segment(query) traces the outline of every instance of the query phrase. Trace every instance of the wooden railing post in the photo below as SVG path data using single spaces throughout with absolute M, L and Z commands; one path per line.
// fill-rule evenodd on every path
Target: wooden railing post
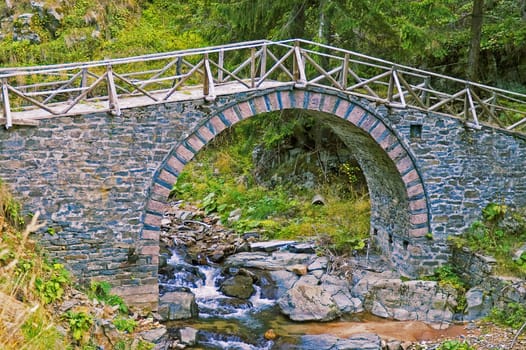
M 213 77 L 209 61 L 209 58 L 208 53 L 205 53 L 203 58 L 204 62 L 204 68 L 203 87 L 203 91 L 204 99 L 207 101 L 214 101 L 216 97 L 214 84 Z
M 88 84 L 88 81 L 87 68 L 82 68 L 81 79 L 81 88 L 85 88 Z
M 344 91 L 347 87 L 348 78 L 349 66 L 349 61 L 350 57 L 349 53 L 345 53 L 344 58 L 343 66 L 343 70 L 341 76 L 341 85 L 343 88 Z
M 389 82 L 387 94 L 387 100 L 390 102 L 392 102 L 394 86 L 394 74 L 396 74 L 395 71 L 396 73 L 395 67 L 392 67 L 389 77 Z
M 4 117 L 6 120 L 5 128 L 8 129 L 13 126 L 12 125 L 12 120 L 9 97 L 7 81 L 4 78 L 2 81 L 2 93 L 3 107 L 3 111 Z
M 260 78 L 258 79 L 262 80 L 261 79 L 266 73 L 267 55 L 267 45 L 263 43 L 262 48 L 260 64 Z
M 250 66 L 251 64 L 250 73 L 250 84 L 251 88 L 254 88 L 255 86 L 256 66 L 256 51 L 255 47 L 252 47 L 251 50 L 251 55 L 250 60 L 251 58 Z
M 218 72 L 218 83 L 222 83 L 223 81 L 223 77 L 224 59 L 224 50 L 220 50 L 219 52 L 218 63 L 219 67 Z
M 496 110 L 495 105 L 496 107 L 497 101 L 497 95 L 495 91 L 493 91 L 492 94 L 490 109 L 491 113 L 495 114 Z
M 427 75 L 424 79 L 424 89 L 423 89 L 420 97 L 426 107 L 429 107 L 430 105 L 430 100 L 428 92 L 425 90 L 429 89 L 430 83 L 430 77 L 428 76 Z
M 296 41 L 294 47 L 293 73 L 295 83 L 295 87 L 302 88 L 306 86 L 307 81 L 305 71 L 305 67 L 301 53 L 299 41 Z
M 113 73 L 111 65 L 107 65 L 107 76 L 108 98 L 108 106 L 111 114 L 115 115 L 116 116 L 120 116 L 121 112 L 118 101 L 118 96 L 116 90 Z
M 471 88 L 468 83 L 467 87 L 466 85 L 466 90 L 465 109 L 467 108 L 469 111 L 473 120 L 473 123 L 471 123 L 467 122 L 470 127 L 472 127 L 476 129 L 480 129 L 481 127 L 479 123 L 479 122 L 475 105 L 472 96 L 471 92 Z M 465 116 L 467 121 L 468 115 L 467 117 L 467 114 Z M 466 110 L 465 113 L 467 113 L 468 112 Z

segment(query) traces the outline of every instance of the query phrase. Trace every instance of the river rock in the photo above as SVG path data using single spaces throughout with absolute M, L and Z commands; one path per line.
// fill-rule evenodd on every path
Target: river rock
M 263 299 L 271 299 L 273 300 L 278 298 L 278 293 L 279 289 L 273 279 L 270 271 L 254 269 L 253 274 L 255 280 L 256 285 L 260 287 L 260 297 Z M 284 293 L 281 294 L 280 296 Z
M 191 327 L 186 327 L 179 329 L 178 334 L 179 332 L 179 339 L 182 344 L 191 346 L 195 345 L 197 338 L 197 334 L 198 330 Z
M 142 339 L 149 342 L 156 343 L 160 342 L 163 337 L 163 336 L 167 334 L 167 330 L 165 326 L 161 325 L 157 328 L 156 328 L 149 330 L 144 331 L 138 334 Z
M 163 320 L 175 320 L 193 318 L 198 316 L 198 307 L 196 303 L 194 294 L 190 292 L 180 291 L 175 291 L 173 292 L 168 292 L 161 296 L 159 300 L 158 312 Z
M 293 253 L 301 253 L 314 254 L 315 252 L 315 244 L 311 242 L 307 242 L 309 243 L 294 243 L 289 246 L 289 251 Z
M 293 321 L 329 321 L 335 319 L 341 315 L 340 309 L 332 297 L 330 293 L 324 290 L 322 286 L 308 283 L 302 283 L 299 281 L 278 300 L 278 304 L 282 313 L 289 316 Z
M 297 264 L 295 265 L 294 265 L 287 267 L 287 271 L 293 272 L 294 273 L 299 276 L 302 276 L 307 274 L 307 265 Z
M 295 243 L 295 241 L 287 240 L 273 240 L 271 241 L 255 242 L 250 244 L 250 250 L 255 251 L 272 252 L 289 245 Z
M 275 284 L 277 290 L 275 292 L 275 298 L 278 299 L 284 295 L 296 282 L 300 278 L 295 274 L 285 270 L 279 270 L 277 271 L 270 271 L 270 275 Z
M 226 295 L 229 296 L 242 299 L 247 299 L 254 294 L 255 290 L 253 284 L 253 279 L 249 276 L 239 274 L 229 278 L 222 282 L 220 289 L 221 292 Z
M 327 267 L 328 263 L 328 258 L 326 257 L 317 257 L 308 267 L 308 271 L 323 270 L 325 271 Z
M 236 267 L 255 268 L 274 271 L 279 270 L 285 270 L 288 266 L 300 264 L 310 265 L 315 259 L 317 255 L 311 254 L 296 254 L 284 251 L 277 251 L 270 254 L 263 252 L 244 252 L 231 255 L 225 261 L 225 266 Z
M 484 317 L 488 315 L 493 305 L 491 297 L 487 295 L 483 289 L 479 287 L 474 287 L 476 288 L 472 288 L 466 292 L 466 300 L 467 306 L 465 312 L 464 320 L 468 321 L 472 321 Z
M 364 304 L 366 310 L 380 317 L 401 320 L 417 319 L 429 323 L 436 323 L 451 322 L 454 315 L 451 310 L 454 310 L 457 304 L 456 299 L 457 295 L 455 290 L 442 288 L 434 281 L 408 281 L 404 282 L 399 279 L 374 279 L 368 281 L 368 291 L 366 292 Z
M 300 338 L 300 343 L 296 349 L 309 350 L 381 350 L 381 340 L 378 335 L 370 333 L 360 334 L 354 335 L 348 338 L 341 338 L 330 335 L 305 335 Z

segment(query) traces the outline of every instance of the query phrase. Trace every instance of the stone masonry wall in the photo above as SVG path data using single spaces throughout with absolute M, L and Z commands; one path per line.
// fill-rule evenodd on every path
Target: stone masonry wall
M 419 170 L 425 184 L 425 190 L 430 207 L 432 233 L 435 239 L 443 240 L 449 235 L 462 233 L 475 220 L 480 218 L 482 209 L 490 202 L 502 203 L 514 207 L 526 207 L 526 135 L 515 134 L 501 129 L 484 126 L 479 130 L 465 127 L 463 122 L 459 119 L 433 114 L 427 116 L 421 112 L 398 110 L 392 110 L 388 117 L 403 137 L 405 143 L 411 150 L 418 161 Z M 411 136 L 411 128 L 419 128 L 421 131 L 419 136 Z M 383 108 L 379 108 L 378 113 L 382 113 Z
M 339 117 L 336 129 L 348 124 L 357 136 L 355 145 L 360 147 L 366 175 L 371 192 L 373 227 L 386 255 L 396 263 L 407 265 L 413 273 L 430 269 L 450 258 L 445 241 L 447 235 L 461 233 L 480 213 L 482 207 L 492 201 L 519 206 L 526 206 L 526 138 L 485 126 L 481 130 L 465 129 L 461 120 L 409 110 L 393 110 L 317 89 L 303 90 L 282 89 L 241 94 L 205 104 L 201 101 L 165 104 L 127 110 L 119 118 L 100 113 L 82 116 L 42 120 L 39 127 L 18 127 L 0 131 L 0 176 L 23 202 L 27 211 L 41 211 L 45 220 L 57 233 L 52 236 L 43 232 L 41 240 L 54 256 L 64 261 L 82 281 L 94 278 L 112 281 L 117 292 L 135 304 L 155 308 L 157 304 L 157 272 L 159 223 L 169 190 L 183 166 L 207 143 L 223 130 L 252 115 L 287 108 L 305 109 Z M 397 229 L 388 226 L 394 220 L 398 220 Z M 425 236 L 430 230 L 433 237 Z
M 173 145 L 204 115 L 195 104 L 178 104 L 153 106 L 125 111 L 121 117 L 113 117 L 104 113 L 73 117 L 42 120 L 39 127 L 16 127 L 8 131 L 0 131 L 0 177 L 9 185 L 28 211 L 40 211 L 49 226 L 57 233 L 52 236 L 42 232 L 42 242 L 53 256 L 66 262 L 68 266 L 81 281 L 93 278 L 110 280 L 118 292 L 135 304 L 156 306 L 157 300 L 157 263 L 158 242 L 145 240 L 140 235 L 145 202 L 154 173 Z

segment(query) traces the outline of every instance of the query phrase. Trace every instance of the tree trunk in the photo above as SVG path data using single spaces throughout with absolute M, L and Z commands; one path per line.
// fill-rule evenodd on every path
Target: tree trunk
M 12 1 L 10 0 L 5 0 L 6 8 L 8 9 L 12 9 L 13 5 L 12 6 Z
M 467 76 L 469 80 L 474 81 L 478 80 L 480 53 L 481 34 L 482 30 L 483 18 L 484 0 L 473 0 L 473 8 L 471 22 L 471 39 L 469 55 L 468 59 Z
M 292 9 L 291 16 L 291 23 L 289 33 L 291 38 L 304 38 L 305 27 L 306 23 L 305 12 L 305 2 L 301 1 L 296 1 Z

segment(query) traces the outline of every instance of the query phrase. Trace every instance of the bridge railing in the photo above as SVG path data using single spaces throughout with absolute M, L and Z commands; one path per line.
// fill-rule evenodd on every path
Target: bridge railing
M 414 108 L 424 111 L 444 114 L 464 119 L 469 126 L 480 127 L 481 122 L 520 132 L 526 125 L 526 95 L 393 63 L 347 50 L 303 40 L 291 40 L 276 42 L 263 40 L 181 51 L 91 62 L 44 66 L 0 69 L 0 74 L 3 117 L 0 121 L 9 128 L 14 124 L 36 124 L 38 119 L 105 111 L 119 115 L 122 108 L 200 98 L 213 100 L 220 95 L 286 85 L 298 87 L 317 86 L 362 98 L 396 108 Z

